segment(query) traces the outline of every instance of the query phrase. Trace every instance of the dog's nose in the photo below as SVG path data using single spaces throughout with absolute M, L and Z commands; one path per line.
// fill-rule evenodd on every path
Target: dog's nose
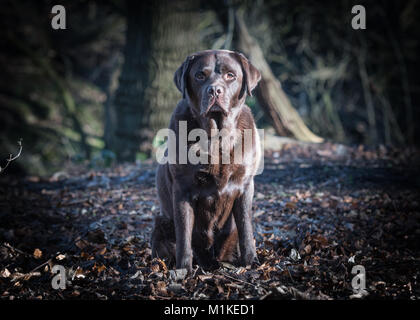
M 218 96 L 222 94 L 223 94 L 224 90 L 222 86 L 216 85 L 214 86 L 209 86 L 207 89 L 207 93 L 212 96 Z

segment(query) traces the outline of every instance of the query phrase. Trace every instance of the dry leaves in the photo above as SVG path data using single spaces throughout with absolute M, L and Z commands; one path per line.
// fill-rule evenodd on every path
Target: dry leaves
M 419 191 L 416 179 L 420 170 L 409 162 L 413 154 L 396 152 L 391 149 L 378 151 L 323 144 L 315 146 L 287 145 L 276 157 L 267 152 L 264 173 L 255 178 L 254 218 L 257 253 L 260 264 L 247 269 L 230 263 L 221 263 L 219 269 L 210 272 L 196 267 L 190 275 L 184 270 L 175 270 L 169 262 L 161 259 L 152 259 L 149 241 L 154 217 L 158 210 L 154 180 L 154 166 L 146 163 L 141 166 L 121 166 L 101 171 L 89 171 L 85 168 L 73 168 L 74 172 L 48 179 L 41 178 L 0 182 L 0 194 L 6 194 L 8 201 L 1 200 L 0 235 L 0 299 L 253 299 L 346 299 L 355 298 L 351 285 L 353 265 L 362 264 L 367 271 L 369 298 L 394 298 L 419 299 L 420 260 L 419 249 L 420 238 Z M 52 268 L 55 264 L 64 265 L 68 279 L 67 288 L 61 292 L 51 288 Z

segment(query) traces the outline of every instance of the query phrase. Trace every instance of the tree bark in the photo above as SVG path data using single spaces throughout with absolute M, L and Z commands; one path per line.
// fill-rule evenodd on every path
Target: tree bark
M 200 21 L 198 2 L 188 0 L 184 1 L 175 1 L 159 1 L 158 8 L 155 13 L 157 23 L 153 24 L 150 66 L 151 74 L 147 89 L 145 94 L 144 107 L 150 109 L 148 125 L 149 129 L 147 142 L 152 142 L 153 138 L 158 130 L 168 127 L 171 115 L 181 97 L 173 81 L 174 74 L 177 69 L 183 62 L 187 56 L 201 49 L 200 44 L 198 25 Z M 152 149 L 151 143 L 143 144 L 141 148 L 149 153 Z
M 149 72 L 148 68 L 151 55 L 150 45 L 151 43 L 151 30 L 153 19 L 154 8 L 150 1 L 132 1 L 126 0 L 127 18 L 126 41 L 124 51 L 124 61 L 118 87 L 115 96 L 114 107 L 115 105 L 117 127 L 115 133 L 114 145 L 112 149 L 116 152 L 118 160 L 123 161 L 135 161 L 136 153 L 139 152 L 139 145 L 144 138 L 147 127 L 148 114 L 149 110 L 145 108 L 143 103 L 145 92 L 149 78 Z
M 199 3 L 187 0 L 183 1 L 166 1 L 162 0 L 149 5 L 134 1 L 127 1 L 127 21 L 126 42 L 123 68 L 115 98 L 115 108 L 117 115 L 117 126 L 115 144 L 114 148 L 120 161 L 134 161 L 137 152 L 141 151 L 150 155 L 153 147 L 152 142 L 156 132 L 160 129 L 168 127 L 169 121 L 180 95 L 173 81 L 174 73 L 188 55 L 200 49 L 197 27 L 200 21 L 200 16 L 196 7 Z
M 107 79 L 104 90 L 107 98 L 104 104 L 104 133 L 103 137 L 105 144 L 106 149 L 110 150 L 114 147 L 115 143 L 114 144 L 116 125 L 116 112 L 114 103 L 116 90 L 118 85 L 118 79 L 120 75 L 120 56 L 121 55 L 117 54 L 111 59 L 111 63 L 109 64 L 108 71 L 109 75 Z
M 269 65 L 265 59 L 262 50 L 256 41 L 249 33 L 241 15 L 236 12 L 235 20 L 236 49 L 244 53 L 261 73 L 261 80 L 256 90 L 256 96 L 260 105 L 268 118 L 270 119 L 274 128 L 279 135 L 284 136 L 290 136 L 302 141 L 319 143 L 324 140 L 315 134 L 307 127 L 298 113 L 291 104 L 290 101 L 282 89 L 281 84 L 274 75 Z

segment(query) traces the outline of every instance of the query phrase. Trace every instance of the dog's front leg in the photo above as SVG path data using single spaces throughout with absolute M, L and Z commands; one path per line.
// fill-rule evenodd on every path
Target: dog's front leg
M 174 217 L 176 237 L 176 268 L 179 269 L 185 268 L 189 271 L 193 270 L 192 269 L 192 264 L 193 256 L 191 242 L 192 233 L 194 221 L 194 214 L 193 209 L 190 202 L 187 198 L 185 193 L 178 187 L 176 192 L 175 190 L 174 201 Z
M 257 260 L 256 251 L 253 233 L 252 220 L 252 202 L 254 191 L 254 185 L 252 180 L 245 189 L 242 195 L 237 199 L 235 201 L 233 208 L 233 212 L 238 232 L 239 243 L 241 259 L 241 263 L 246 266 L 251 264 Z

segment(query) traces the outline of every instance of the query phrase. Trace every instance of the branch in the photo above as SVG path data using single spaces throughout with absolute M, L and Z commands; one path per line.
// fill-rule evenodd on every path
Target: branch
M 1 173 L 8 167 L 10 163 L 18 158 L 21 154 L 23 148 L 22 143 L 22 139 L 21 139 L 16 143 L 18 143 L 19 149 L 18 153 L 14 156 L 11 154 L 10 154 L 8 159 L 6 159 L 6 165 L 3 167 L 0 166 L 0 173 Z
M 280 82 L 273 73 L 270 66 L 265 58 L 262 50 L 257 41 L 250 35 L 247 27 L 244 21 L 243 15 L 238 12 L 235 15 L 236 48 L 248 56 L 257 69 L 261 72 L 261 80 L 259 85 L 256 90 L 256 96 L 259 103 L 263 110 L 271 121 L 277 133 L 281 136 L 291 136 L 299 140 L 309 142 L 319 143 L 325 140 L 313 133 L 306 125 L 296 110 L 292 105 L 289 99 L 283 90 Z

